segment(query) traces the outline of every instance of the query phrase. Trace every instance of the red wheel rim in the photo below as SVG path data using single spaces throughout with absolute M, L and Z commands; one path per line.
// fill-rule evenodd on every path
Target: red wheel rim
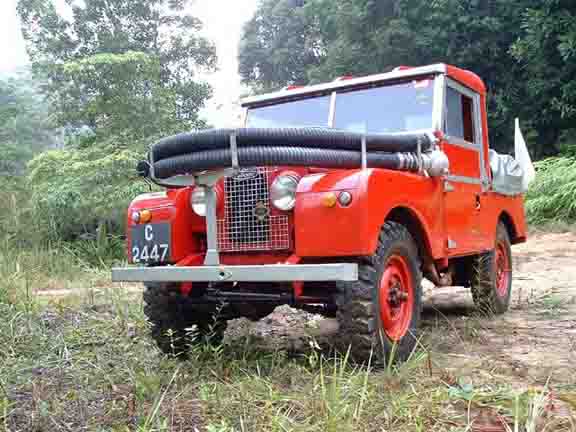
M 414 293 L 414 288 L 411 273 L 406 259 L 398 255 L 394 255 L 389 258 L 380 282 L 379 291 L 379 295 L 380 317 L 383 329 L 390 340 L 399 341 L 407 332 L 410 326 L 413 311 Z
M 498 241 L 496 249 L 495 257 L 496 275 L 496 288 L 497 292 L 500 297 L 507 297 L 510 279 L 511 268 L 510 270 L 510 259 L 507 248 L 506 243 L 502 241 Z

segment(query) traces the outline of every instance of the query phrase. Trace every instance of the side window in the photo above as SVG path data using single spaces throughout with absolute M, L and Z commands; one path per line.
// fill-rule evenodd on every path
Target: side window
M 446 98 L 446 120 L 445 131 L 447 135 L 463 139 L 471 143 L 475 143 L 474 116 L 474 106 L 472 98 L 471 98 L 448 86 Z

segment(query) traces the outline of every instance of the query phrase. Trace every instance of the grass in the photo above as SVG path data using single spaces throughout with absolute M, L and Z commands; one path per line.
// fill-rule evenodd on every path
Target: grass
M 162 431 L 185 430 L 228 431 L 347 431 L 397 430 L 401 431 L 464 430 L 480 412 L 495 412 L 511 423 L 526 424 L 531 417 L 542 418 L 529 410 L 547 391 L 516 393 L 506 386 L 475 386 L 428 367 L 427 354 L 417 355 L 407 364 L 385 370 L 373 370 L 368 366 L 354 365 L 344 356 L 325 357 L 317 353 L 291 358 L 283 352 L 234 351 L 226 348 L 218 355 L 209 356 L 200 348 L 192 353 L 192 360 L 183 362 L 159 355 L 145 335 L 146 326 L 137 307 L 125 309 L 126 316 L 119 316 L 110 311 L 96 312 L 85 306 L 60 306 L 59 311 L 30 313 L 6 310 L 2 311 L 12 317 L 2 330 L 2 347 L 11 347 L 3 355 L 3 365 L 0 377 L 4 391 L 4 424 L 7 430 L 112 430 Z M 127 331 L 132 325 L 136 333 Z
M 573 299 L 551 293 L 539 299 L 539 313 L 543 316 L 550 319 L 555 319 L 560 317 L 568 312 L 568 304 L 573 301 Z
M 79 244 L 55 243 L 41 247 L 24 249 L 8 240 L 0 242 L 0 426 L 0 431 L 199 431 L 216 432 L 257 431 L 491 431 L 576 431 L 573 417 L 551 415 L 550 404 L 561 403 L 576 410 L 576 385 L 563 382 L 526 381 L 520 385 L 510 366 L 490 356 L 485 316 L 466 313 L 457 320 L 436 310 L 425 320 L 420 347 L 406 363 L 377 369 L 370 364 L 356 365 L 346 355 L 323 351 L 312 340 L 307 350 L 296 352 L 258 347 L 248 339 L 215 347 L 203 344 L 192 349 L 189 360 L 183 362 L 160 354 L 148 336 L 148 325 L 143 314 L 140 296 L 132 290 L 108 283 L 110 262 L 117 256 L 119 242 L 97 239 Z M 536 305 L 542 313 L 557 316 L 564 306 L 550 296 Z M 63 297 L 35 295 L 37 291 L 71 289 L 76 295 Z M 466 359 L 465 364 L 457 364 L 460 358 Z
M 526 196 L 526 207 L 528 220 L 534 225 L 539 225 L 553 223 L 572 223 L 576 218 L 576 157 L 564 157 L 552 158 L 536 163 L 537 175 Z
M 0 255 L 0 274 L 5 295 L 0 302 L 0 412 L 0 430 L 13 431 L 201 431 L 214 432 L 251 431 L 488 431 L 489 423 L 504 425 L 514 431 L 543 431 L 543 425 L 555 422 L 554 431 L 576 430 L 569 418 L 549 418 L 546 406 L 550 400 L 550 387 L 546 385 L 536 390 L 514 388 L 505 381 L 481 378 L 477 373 L 458 372 L 447 366 L 433 339 L 439 335 L 448 337 L 453 350 L 477 342 L 482 329 L 478 321 L 469 318 L 462 327 L 442 318 L 426 327 L 421 347 L 404 365 L 391 364 L 382 369 L 352 363 L 346 355 L 321 351 L 313 342 L 307 351 L 296 353 L 255 347 L 249 340 L 214 348 L 203 345 L 192 348 L 190 359 L 185 362 L 161 355 L 147 335 L 148 329 L 139 296 L 121 287 L 102 287 L 95 293 L 89 289 L 80 290 L 78 295 L 41 302 L 31 289 L 44 285 L 87 288 L 104 279 L 103 271 L 90 268 L 65 248 L 21 252 L 5 244 Z M 561 389 L 570 397 L 575 389 L 569 386 Z

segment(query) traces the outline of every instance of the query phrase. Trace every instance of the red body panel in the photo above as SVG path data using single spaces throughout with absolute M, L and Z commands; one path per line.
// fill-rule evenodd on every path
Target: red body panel
M 480 178 L 480 167 L 479 152 L 475 150 L 469 149 L 448 144 L 443 144 L 442 148 L 450 160 L 450 174 L 453 175 Z
M 295 213 L 296 253 L 303 257 L 316 257 L 327 256 L 325 251 L 330 251 L 329 256 L 345 256 L 370 255 L 376 248 L 378 233 L 388 214 L 396 208 L 407 208 L 420 220 L 429 240 L 429 246 L 434 256 L 441 257 L 444 253 L 442 214 L 442 181 L 410 173 L 380 169 L 348 171 L 348 179 L 344 178 L 341 172 L 329 173 L 306 179 L 298 190 Z M 322 196 L 329 190 L 347 190 L 353 194 L 352 204 L 345 208 L 338 205 L 332 208 L 323 207 Z M 330 189 L 329 184 L 335 187 Z
M 134 211 L 150 210 L 152 214 L 151 223 L 160 222 L 169 222 L 171 226 L 171 262 L 177 262 L 194 252 L 198 252 L 203 249 L 202 242 L 202 235 L 205 231 L 205 223 L 203 219 L 195 214 L 192 210 L 189 203 L 190 197 L 190 188 L 168 190 L 165 194 L 161 193 L 146 194 L 142 195 L 132 202 L 128 210 L 127 227 L 134 225 L 131 216 Z M 130 228 L 127 232 L 128 244 L 130 244 Z M 128 257 L 132 260 L 132 255 L 130 250 L 128 250 Z

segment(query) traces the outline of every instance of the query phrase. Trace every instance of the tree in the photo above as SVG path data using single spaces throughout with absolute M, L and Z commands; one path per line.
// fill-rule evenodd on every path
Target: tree
M 91 136 L 97 138 L 121 134 L 127 131 L 139 141 L 160 134 L 168 134 L 204 124 L 198 119 L 193 120 L 176 115 L 180 108 L 178 91 L 172 87 L 163 85 L 161 78 L 161 66 L 157 58 L 142 52 L 128 51 L 120 54 L 106 53 L 96 54 L 55 66 L 53 70 L 58 77 L 59 87 L 54 106 L 58 118 L 63 125 L 88 125 L 93 132 Z M 85 138 L 84 143 L 94 141 Z
M 266 64 L 268 73 L 243 78 L 257 91 L 272 87 L 279 87 L 295 81 L 283 71 L 288 70 L 302 82 L 313 82 L 327 81 L 344 74 L 363 75 L 388 71 L 399 65 L 416 66 L 441 62 L 449 63 L 474 71 L 483 78 L 489 88 L 489 106 L 491 143 L 500 150 L 510 150 L 512 146 L 514 116 L 529 117 L 526 108 L 527 93 L 526 82 L 528 78 L 526 71 L 510 53 L 510 48 L 521 34 L 522 15 L 524 11 L 539 4 L 539 0 L 521 0 L 513 2 L 505 0 L 307 0 L 303 4 L 293 5 L 294 12 L 282 14 L 283 22 L 313 25 L 312 38 L 317 54 L 313 61 L 290 64 L 291 57 L 273 55 L 272 50 L 259 50 L 250 45 L 243 46 L 244 70 L 259 70 L 259 64 Z M 249 40 L 263 34 L 269 47 L 286 47 L 288 38 L 276 29 L 277 25 L 270 15 L 270 7 L 263 3 L 256 16 L 259 27 L 246 27 L 244 38 Z M 302 42 L 293 45 L 292 51 L 297 52 L 306 44 Z M 264 85 L 253 85 L 259 79 Z M 298 34 L 311 34 L 301 30 Z
M 303 0 L 262 0 L 255 16 L 245 25 L 242 39 L 240 44 L 239 65 L 239 72 L 244 82 L 248 84 L 259 92 L 269 91 L 290 84 L 304 84 L 308 82 L 307 70 L 311 67 L 319 64 L 322 53 L 321 41 L 317 33 L 314 18 L 309 17 L 305 12 Z
M 313 82 L 326 81 L 345 74 L 360 75 L 383 72 L 402 64 L 414 64 L 415 52 L 414 35 L 409 23 L 400 15 L 401 6 L 397 0 L 384 0 L 380 1 L 370 0 L 344 0 L 340 1 L 326 0 L 309 0 L 305 7 L 308 14 L 316 17 L 323 40 L 324 51 L 322 60 L 319 65 L 310 69 L 309 76 Z
M 93 56 L 125 54 L 129 52 L 143 53 L 158 66 L 158 82 L 177 97 L 177 105 L 173 106 L 173 116 L 188 123 L 191 127 L 196 125 L 199 110 L 211 94 L 210 86 L 205 83 L 194 81 L 194 75 L 198 69 L 214 69 L 216 61 L 214 45 L 199 35 L 201 21 L 185 13 L 186 0 L 86 0 L 83 5 L 72 3 L 72 18 L 69 22 L 58 14 L 51 0 L 19 0 L 18 11 L 23 23 L 23 32 L 35 70 L 45 72 L 50 79 L 48 91 L 53 95 L 60 109 L 58 120 L 61 125 L 80 124 L 84 121 L 93 128 L 92 118 L 79 119 L 76 112 L 67 110 L 71 96 L 68 92 L 68 86 L 61 90 L 62 83 L 66 83 L 66 66 Z M 99 92 L 100 99 L 111 98 L 116 89 L 105 89 L 105 82 L 96 82 L 101 77 L 87 76 L 94 84 L 87 86 L 91 92 Z M 123 69 L 116 68 L 111 72 L 124 74 L 127 83 L 133 70 L 125 64 Z M 82 95 L 78 94 L 76 102 L 70 105 L 72 109 L 82 102 Z M 98 62 L 105 57 L 94 57 L 93 61 Z M 106 70 L 100 69 L 100 73 L 107 74 Z
M 44 236 L 73 240 L 85 232 L 93 233 L 96 226 L 108 225 L 121 233 L 126 206 L 136 194 L 148 188 L 142 181 L 135 181 L 135 163 L 143 157 L 149 145 L 161 136 L 206 126 L 197 113 L 211 93 L 210 85 L 194 80 L 197 69 L 213 69 L 216 59 L 213 45 L 198 34 L 202 23 L 184 12 L 186 0 L 85 0 L 82 6 L 72 4 L 72 19 L 68 21 L 59 15 L 50 0 L 20 0 L 18 7 L 35 73 L 48 76 L 47 91 L 56 123 L 67 131 L 65 148 L 43 153 L 30 162 L 28 176 L 34 210 L 50 223 L 45 226 Z
M 37 229 L 41 238 L 59 240 L 74 240 L 83 234 L 93 234 L 98 226 L 108 225 L 112 234 L 123 234 L 126 206 L 134 197 L 148 189 L 145 183 L 136 180 L 134 164 L 142 154 L 130 149 L 134 142 L 134 137 L 129 135 L 117 135 L 98 141 L 98 144 L 79 149 L 69 148 L 43 152 L 29 163 L 28 179 L 29 191 L 35 214 L 40 215 L 43 222 Z
M 22 173 L 28 160 L 32 158 L 34 154 L 54 144 L 55 139 L 45 99 L 27 73 L 17 77 L 7 78 L 0 78 L 0 175 L 14 175 Z
M 531 121 L 538 132 L 538 144 L 539 156 L 548 156 L 557 154 L 560 150 L 559 139 L 564 131 L 574 128 L 576 124 L 576 55 L 576 3 L 570 0 L 545 0 L 526 10 L 522 17 L 522 34 L 518 41 L 513 45 L 512 52 L 526 70 L 525 88 L 528 97 L 525 102 Z
M 413 30 L 416 46 L 415 53 L 422 63 L 446 62 L 473 71 L 482 78 L 488 89 L 488 104 L 490 144 L 500 151 L 511 151 L 513 147 L 513 133 L 514 118 L 518 116 L 524 119 L 529 118 L 526 108 L 526 72 L 510 53 L 510 48 L 520 33 L 523 12 L 528 7 L 539 4 L 539 0 L 521 0 L 513 2 L 505 0 L 438 0 L 430 5 L 418 0 L 400 0 L 401 15 L 405 17 Z

